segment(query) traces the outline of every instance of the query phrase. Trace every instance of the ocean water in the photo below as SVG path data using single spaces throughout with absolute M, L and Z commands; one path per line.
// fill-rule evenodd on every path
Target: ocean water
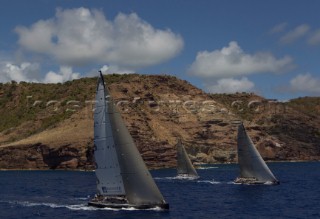
M 162 211 L 157 209 L 149 210 L 136 210 L 132 209 L 126 210 L 97 209 L 93 207 L 88 207 L 87 202 L 95 193 L 95 179 L 94 172 L 68 171 L 0 171 L 0 219 L 34 219 L 39 218 L 50 219 L 61 218 L 65 219 L 122 218 L 136 219 L 145 218 L 151 219 L 156 218 L 237 218 L 320 218 L 320 162 L 300 162 L 296 163 L 268 163 L 270 168 L 282 184 L 274 186 L 268 185 L 239 185 L 231 183 L 238 174 L 238 166 L 234 164 L 224 165 L 210 165 L 202 166 L 198 171 L 201 178 L 194 180 L 188 180 L 176 179 L 176 169 L 164 169 L 151 172 L 165 199 L 170 205 L 170 211 Z

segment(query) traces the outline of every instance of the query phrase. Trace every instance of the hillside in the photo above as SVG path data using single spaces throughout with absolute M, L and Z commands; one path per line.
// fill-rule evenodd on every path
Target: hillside
M 236 162 L 236 137 L 237 127 L 232 121 L 242 120 L 254 142 L 265 159 L 274 161 L 295 160 L 320 160 L 320 98 L 313 98 L 309 97 L 296 99 L 283 103 L 265 99 L 254 94 L 241 93 L 229 95 L 225 94 L 208 94 L 193 86 L 187 82 L 172 76 L 166 76 L 129 74 L 131 75 L 106 75 L 105 79 L 123 117 L 145 161 L 150 168 L 171 167 L 176 165 L 176 157 L 175 146 L 178 135 L 182 138 L 187 150 L 195 162 L 202 163 L 215 163 Z M 93 113 L 96 82 L 97 78 L 83 78 L 62 84 L 12 83 L 0 84 L 0 169 L 93 169 Z

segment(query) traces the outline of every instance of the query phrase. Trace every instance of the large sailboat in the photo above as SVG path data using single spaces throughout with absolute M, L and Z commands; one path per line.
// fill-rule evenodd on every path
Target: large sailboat
M 131 207 L 139 209 L 159 208 L 164 209 L 169 209 L 169 205 L 165 201 L 146 166 L 120 114 L 111 98 L 106 102 L 106 96 L 110 96 L 109 92 L 105 85 L 101 70 L 97 85 L 96 96 L 96 102 L 94 114 L 94 155 L 96 164 L 96 168 L 95 172 L 97 180 L 97 193 L 93 199 L 87 205 L 104 208 L 127 208 Z
M 238 135 L 237 139 L 238 153 L 238 161 L 240 169 L 240 175 L 235 181 L 235 183 L 246 184 L 279 184 L 279 181 L 275 177 L 261 156 L 248 135 L 242 122 L 238 127 Z
M 182 143 L 180 138 L 178 139 L 177 150 L 177 171 L 178 177 L 183 178 L 189 178 L 194 179 L 199 178 L 199 176 L 196 171 Z

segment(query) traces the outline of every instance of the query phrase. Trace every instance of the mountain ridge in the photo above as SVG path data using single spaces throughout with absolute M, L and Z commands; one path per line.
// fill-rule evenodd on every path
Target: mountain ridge
M 320 97 L 297 98 L 286 103 L 266 99 L 252 93 L 220 94 L 208 94 L 185 81 L 172 76 L 164 75 L 140 75 L 136 74 L 120 75 L 113 74 L 104 76 L 110 91 L 134 140 L 148 167 L 153 168 L 174 167 L 176 163 L 176 155 L 175 146 L 177 137 L 181 137 L 192 160 L 198 163 L 219 163 L 236 162 L 236 137 L 237 127 L 233 121 L 243 121 L 251 137 L 264 158 L 268 161 L 313 160 L 320 160 L 320 129 L 319 125 Z M 93 114 L 96 84 L 97 78 L 83 78 L 61 84 L 12 83 L 0 84 L 0 113 L 2 117 L 0 125 L 0 169 L 93 169 Z

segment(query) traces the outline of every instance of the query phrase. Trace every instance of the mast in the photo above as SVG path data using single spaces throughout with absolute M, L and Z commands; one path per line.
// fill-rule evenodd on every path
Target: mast
M 177 149 L 177 171 L 178 175 L 181 174 L 185 174 L 192 177 L 198 177 L 198 175 L 194 167 L 193 166 L 191 161 L 183 145 L 182 144 L 180 137 L 178 140 Z
M 274 182 L 278 182 L 277 180 L 263 159 L 250 138 L 247 134 L 243 124 L 240 124 L 238 128 L 238 141 L 237 139 L 238 145 L 238 161 L 240 168 L 240 178 L 256 178 L 260 182 L 268 182 L 266 181 Z
M 164 204 L 165 202 L 163 197 L 154 181 L 143 160 L 118 110 L 112 98 L 110 98 L 107 104 L 106 112 L 109 119 L 111 134 L 112 132 L 116 152 L 119 163 L 120 168 L 120 172 L 123 182 L 125 193 L 127 199 L 130 204 L 138 205 L 153 204 Z M 107 88 L 105 88 L 105 94 L 110 96 L 109 92 Z M 100 71 L 100 77 L 103 78 L 103 77 Z

